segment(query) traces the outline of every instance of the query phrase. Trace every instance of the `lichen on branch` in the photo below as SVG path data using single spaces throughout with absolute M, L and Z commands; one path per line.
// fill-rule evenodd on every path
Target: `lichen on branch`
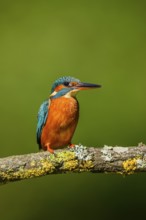
M 68 148 L 56 150 L 54 154 L 50 154 L 49 152 L 41 152 L 28 154 L 24 155 L 12 156 L 0 159 L 0 182 L 5 183 L 20 180 L 43 176 L 51 174 L 72 173 L 92 172 L 95 173 L 119 173 L 124 175 L 128 174 L 132 174 L 136 172 L 146 172 L 146 145 L 140 144 L 135 147 L 121 147 L 117 146 L 115 147 L 109 146 L 105 146 L 102 148 L 86 147 L 81 145 L 77 145 L 73 148 Z

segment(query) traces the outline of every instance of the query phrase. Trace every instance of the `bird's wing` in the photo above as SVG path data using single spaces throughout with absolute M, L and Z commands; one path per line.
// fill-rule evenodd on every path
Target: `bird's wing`
M 48 111 L 49 103 L 50 101 L 48 100 L 44 102 L 43 103 L 40 107 L 38 114 L 38 118 L 37 129 L 37 142 L 39 145 L 40 150 L 41 148 L 41 136 L 42 130 L 46 122 L 48 115 Z

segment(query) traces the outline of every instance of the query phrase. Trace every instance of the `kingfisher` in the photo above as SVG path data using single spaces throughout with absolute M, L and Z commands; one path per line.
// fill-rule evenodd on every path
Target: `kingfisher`
M 90 89 L 97 88 L 101 87 L 101 85 L 94 84 L 81 82 L 80 80 L 73 77 L 68 76 L 64 76 L 56 80 L 52 86 L 51 93 L 48 99 L 41 105 L 38 113 L 37 134 L 37 142 L 39 146 L 39 150 L 40 149 L 46 150 L 53 154 L 55 149 L 62 148 L 69 145 L 70 147 L 74 146 L 71 141 L 77 125 L 79 117 L 79 104 L 76 98 L 77 91 Z

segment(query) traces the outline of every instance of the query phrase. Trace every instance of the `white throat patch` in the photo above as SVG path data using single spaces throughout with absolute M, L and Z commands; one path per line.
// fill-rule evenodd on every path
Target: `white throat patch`
M 51 97 L 56 95 L 58 93 L 55 91 L 49 96 Z
M 67 98 L 75 97 L 78 91 L 78 89 L 74 90 L 72 90 L 65 94 L 64 97 Z

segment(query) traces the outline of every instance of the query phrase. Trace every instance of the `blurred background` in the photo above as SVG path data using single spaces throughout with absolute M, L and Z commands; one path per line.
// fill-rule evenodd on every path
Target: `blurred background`
M 102 88 L 98 90 L 86 91 L 78 93 L 78 99 L 80 103 L 80 120 L 73 139 L 73 143 L 82 143 L 83 145 L 99 147 L 105 144 L 109 145 L 130 146 L 136 145 L 140 142 L 146 143 L 146 94 L 145 90 L 146 78 L 146 15 L 145 11 L 146 2 L 142 0 L 132 0 L 126 1 L 106 0 L 88 1 L 84 0 L 72 1 L 60 0 L 48 1 L 50 0 L 0 1 L 0 98 L 1 102 L 0 109 L 0 138 L 1 142 L 0 157 L 37 152 L 38 148 L 35 137 L 37 119 L 36 118 L 40 104 L 49 96 L 52 84 L 59 76 L 70 75 L 80 79 L 81 81 L 101 84 Z M 6 220 L 56 219 L 106 219 L 110 218 L 119 219 L 136 217 L 141 218 L 145 209 L 145 202 L 146 192 L 145 188 L 146 174 L 140 174 L 124 177 L 120 175 L 108 174 L 70 174 L 66 175 L 55 175 L 8 184 L 0 187 L 0 212 L 1 219 Z

